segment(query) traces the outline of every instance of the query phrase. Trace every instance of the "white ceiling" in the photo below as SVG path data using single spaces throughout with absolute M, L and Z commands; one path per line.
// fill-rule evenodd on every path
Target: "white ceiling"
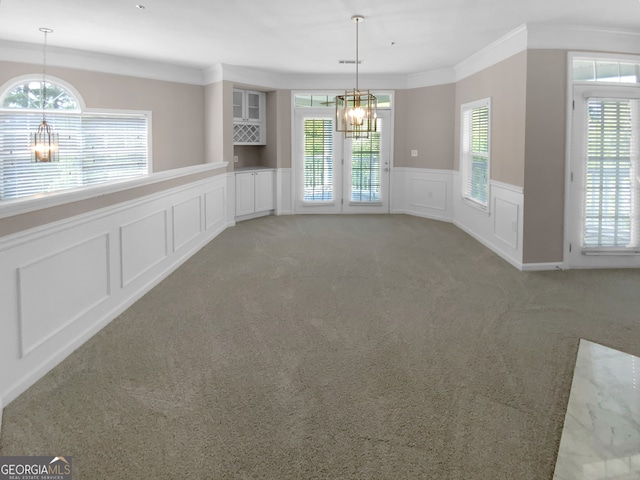
M 45 26 L 54 30 L 49 39 L 49 46 L 77 49 L 106 54 L 144 59 L 203 69 L 221 63 L 286 73 L 352 73 L 354 65 L 339 65 L 338 59 L 355 59 L 355 24 L 350 19 L 353 14 L 365 15 L 366 19 L 360 26 L 360 71 L 365 74 L 414 73 L 450 68 L 524 23 L 583 26 L 637 32 L 640 28 L 640 0 L 320 0 L 75 0 L 0 0 L 0 40 L 42 45 L 43 35 L 38 29 Z M 145 5 L 143 10 L 136 8 L 137 3 Z

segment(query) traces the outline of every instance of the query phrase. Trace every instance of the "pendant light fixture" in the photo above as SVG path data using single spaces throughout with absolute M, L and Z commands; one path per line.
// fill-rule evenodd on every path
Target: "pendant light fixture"
M 47 101 L 46 84 L 46 61 L 47 39 L 48 34 L 54 31 L 44 27 L 39 29 L 44 35 L 43 72 L 41 88 L 42 120 L 37 131 L 31 134 L 31 148 L 34 154 L 34 161 L 43 163 L 48 162 L 53 162 L 58 161 L 58 134 L 54 132 L 52 127 L 46 120 L 46 115 L 45 110 Z
M 355 90 L 345 91 L 345 94 L 336 96 L 336 130 L 340 132 L 344 132 L 346 138 L 368 138 L 370 132 L 375 132 L 377 125 L 377 100 L 375 96 L 371 94 L 369 90 L 363 91 L 359 90 L 359 33 L 358 26 L 365 18 L 360 15 L 355 15 L 350 18 L 356 23 L 356 58 L 355 62 L 356 70 Z

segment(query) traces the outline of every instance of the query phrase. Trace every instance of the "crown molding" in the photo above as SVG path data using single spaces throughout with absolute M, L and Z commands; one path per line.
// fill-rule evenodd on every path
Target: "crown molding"
M 441 85 L 452 83 L 455 83 L 456 79 L 456 71 L 452 68 L 443 69 L 425 72 L 409 74 L 407 77 L 407 88 L 417 88 Z
M 204 76 L 206 84 L 214 83 L 224 80 L 238 84 L 258 86 L 267 89 L 282 89 L 297 90 L 301 89 L 314 90 L 328 89 L 332 90 L 354 88 L 354 76 L 350 74 L 301 74 L 267 71 L 248 67 L 225 64 L 219 64 L 206 70 Z M 402 74 L 392 75 L 359 74 L 359 81 L 361 89 L 402 89 L 407 88 L 407 76 Z
M 204 75 L 201 69 L 127 57 L 109 55 L 86 51 L 48 46 L 47 51 L 47 65 L 53 66 L 105 73 L 181 83 L 200 85 L 204 84 Z M 42 46 L 38 45 L 0 40 L 0 60 L 21 63 L 42 65 Z
M 411 89 L 453 83 L 479 72 L 527 49 L 563 49 L 577 51 L 612 52 L 630 54 L 640 54 L 640 32 L 571 25 L 552 25 L 541 23 L 531 23 L 521 25 L 454 66 L 438 70 L 405 74 L 360 74 L 359 79 L 363 89 Z M 48 65 L 197 85 L 206 85 L 225 80 L 240 84 L 253 85 L 266 89 L 302 89 L 315 90 L 353 87 L 353 76 L 345 74 L 304 74 L 270 71 L 249 67 L 226 64 L 219 64 L 203 69 L 64 48 L 48 47 Z M 42 47 L 37 45 L 0 40 L 0 61 L 7 61 L 40 65 L 42 61 Z
M 528 39 L 528 49 L 555 49 L 578 50 L 635 54 L 640 54 L 640 32 L 628 30 L 618 30 L 596 27 L 591 27 L 572 25 L 548 25 L 540 23 L 532 23 L 527 25 Z
M 456 82 L 481 71 L 527 49 L 528 45 L 527 25 L 523 24 L 490 44 L 456 65 L 454 68 Z

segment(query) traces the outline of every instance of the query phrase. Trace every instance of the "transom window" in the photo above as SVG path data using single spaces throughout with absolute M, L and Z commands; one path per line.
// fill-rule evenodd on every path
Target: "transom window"
M 48 81 L 45 85 L 37 78 L 27 78 L 12 84 L 0 93 L 0 200 L 7 200 L 126 179 L 148 174 L 150 170 L 149 153 L 149 134 L 150 114 L 146 112 L 82 110 L 82 101 L 60 82 Z M 59 135 L 58 162 L 34 163 L 30 144 L 30 134 L 36 131 L 45 112 L 46 120 Z
M 43 101 L 47 100 L 44 109 L 48 111 L 80 112 L 80 106 L 74 95 L 61 86 L 53 83 L 37 81 L 25 81 L 18 84 L 11 88 L 3 95 L 1 104 L 3 109 L 37 110 L 43 111 Z
M 573 80 L 577 82 L 596 82 L 609 83 L 640 84 L 640 62 L 634 61 L 621 61 L 617 59 L 601 58 L 592 58 L 574 57 L 572 65 Z

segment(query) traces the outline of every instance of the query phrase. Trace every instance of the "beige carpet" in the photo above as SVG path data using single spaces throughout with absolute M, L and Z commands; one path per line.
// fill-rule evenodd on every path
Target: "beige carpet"
M 0 455 L 72 455 L 76 479 L 499 479 L 538 480 L 552 477 L 580 337 L 640 356 L 640 273 L 636 270 L 521 273 L 451 224 L 400 215 L 394 216 L 314 216 L 270 217 L 244 222 L 226 231 L 4 410 Z

